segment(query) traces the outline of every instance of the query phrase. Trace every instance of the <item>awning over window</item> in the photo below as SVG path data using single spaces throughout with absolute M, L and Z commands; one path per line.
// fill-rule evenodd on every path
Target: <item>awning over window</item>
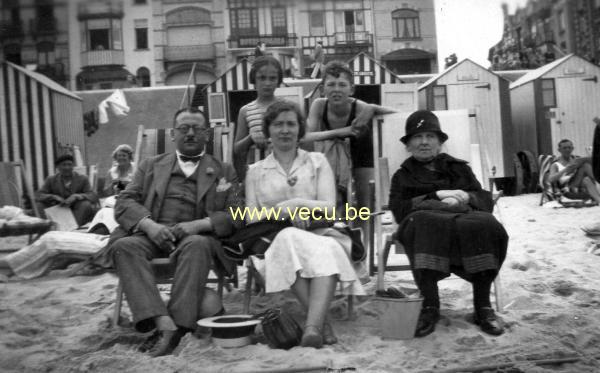
M 414 60 L 419 59 L 436 59 L 436 54 L 428 52 L 423 50 L 411 48 L 406 48 L 404 49 L 399 49 L 391 52 L 381 57 L 383 61 Z
M 105 82 L 124 81 L 130 79 L 135 79 L 135 75 L 134 75 L 124 68 L 120 66 L 100 66 L 98 67 L 89 67 L 83 68 L 81 72 L 77 76 L 77 82 L 80 84 L 92 84 L 100 82 Z

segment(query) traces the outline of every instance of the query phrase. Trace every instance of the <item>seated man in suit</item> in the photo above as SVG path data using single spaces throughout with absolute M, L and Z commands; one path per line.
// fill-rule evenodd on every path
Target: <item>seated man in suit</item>
M 47 178 L 41 188 L 37 193 L 36 200 L 41 211 L 47 208 L 58 204 L 69 207 L 73 212 L 74 217 L 78 225 L 81 226 L 91 221 L 95 213 L 94 205 L 98 200 L 97 195 L 93 192 L 88 178 L 73 171 L 74 163 L 74 158 L 71 154 L 66 154 L 58 157 L 55 161 L 58 173 Z
M 224 257 L 219 238 L 230 235 L 239 223 L 233 220 L 228 207 L 240 206 L 237 177 L 232 166 L 221 162 L 204 152 L 209 135 L 208 119 L 202 111 L 192 108 L 179 110 L 174 117 L 174 126 L 171 133 L 177 152 L 158 155 L 141 162 L 132 180 L 118 198 L 115 208 L 115 219 L 121 225 L 112 234 L 113 243 L 111 247 L 114 263 L 134 319 L 135 328 L 141 332 L 148 332 L 155 328 L 155 332 L 142 346 L 141 350 L 147 351 L 154 357 L 172 353 L 184 335 L 194 329 L 199 318 L 207 278 L 211 267 L 230 274 L 236 266 Z M 165 306 L 156 286 L 150 262 L 152 258 L 168 256 L 176 266 L 169 303 Z

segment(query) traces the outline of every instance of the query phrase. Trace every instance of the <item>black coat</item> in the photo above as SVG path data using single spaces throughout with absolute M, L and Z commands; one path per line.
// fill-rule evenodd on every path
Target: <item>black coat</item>
M 397 237 L 404 245 L 413 270 L 428 269 L 445 273 L 454 272 L 468 279 L 470 274 L 488 270 L 498 271 L 505 257 L 508 241 L 508 237 L 503 227 L 492 215 L 493 203 L 491 193 L 483 189 L 466 162 L 442 153 L 432 161 L 435 171 L 428 170 L 425 165 L 412 157 L 406 160 L 392 178 L 390 194 L 390 207 L 399 226 Z M 460 189 L 466 191 L 470 197 L 468 206 L 452 207 L 438 200 L 434 192 L 445 189 Z M 450 267 L 459 268 L 458 272 Z

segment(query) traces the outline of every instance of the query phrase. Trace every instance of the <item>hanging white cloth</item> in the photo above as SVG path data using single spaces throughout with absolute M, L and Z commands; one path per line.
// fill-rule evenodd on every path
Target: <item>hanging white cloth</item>
M 113 113 L 117 116 L 126 116 L 130 109 L 126 101 L 125 96 L 122 90 L 116 89 L 111 95 L 101 102 L 98 106 L 98 119 L 99 123 L 104 124 L 108 123 L 108 116 L 107 109 L 110 108 Z

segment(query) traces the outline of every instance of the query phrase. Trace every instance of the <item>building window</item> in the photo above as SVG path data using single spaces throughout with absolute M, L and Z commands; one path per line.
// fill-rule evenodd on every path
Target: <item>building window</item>
M 256 0 L 229 0 L 231 27 L 231 31 L 233 35 L 259 35 L 258 22 L 258 5 Z
M 558 24 L 559 32 L 564 32 L 566 28 L 566 25 L 565 12 L 561 10 L 558 14 Z
M 136 49 L 148 49 L 148 34 L 147 19 L 134 20 L 135 27 Z
M 434 86 L 433 89 L 433 110 L 447 110 L 447 101 L 446 86 Z
M 133 0 L 133 1 L 135 5 L 140 5 L 145 4 L 148 2 L 145 0 Z
M 282 7 L 271 8 L 272 26 L 272 33 L 275 35 L 287 35 L 287 29 L 286 8 Z
M 136 76 L 137 84 L 143 87 L 150 87 L 150 72 L 148 68 L 142 67 L 137 70 Z
M 317 12 L 313 11 L 309 13 L 310 35 L 325 35 L 325 31 L 324 12 Z
M 50 42 L 42 42 L 37 45 L 38 59 L 38 66 L 44 66 L 54 64 L 56 60 L 55 50 L 54 43 Z
M 93 50 L 122 50 L 122 41 L 121 37 L 122 33 L 120 19 L 92 19 L 88 20 L 82 21 L 82 51 Z
M 554 79 L 542 79 L 541 81 L 542 99 L 542 103 L 543 107 L 556 107 L 555 84 Z
M 401 39 L 413 39 L 421 37 L 420 28 L 419 12 L 411 9 L 398 9 L 392 12 L 392 22 L 393 34 L 394 38 Z

